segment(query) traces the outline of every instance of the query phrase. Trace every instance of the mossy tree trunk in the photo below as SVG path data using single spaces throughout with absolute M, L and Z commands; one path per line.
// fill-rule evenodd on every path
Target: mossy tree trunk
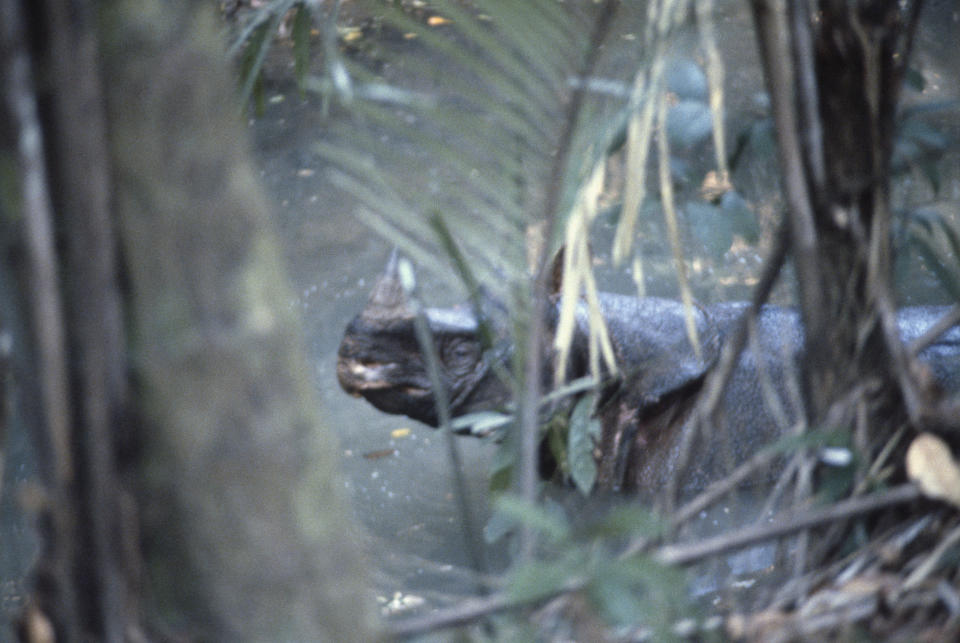
M 121 640 L 156 634 L 223 640 L 370 640 L 374 634 L 361 557 L 336 469 L 334 440 L 322 423 L 276 239 L 250 163 L 235 94 L 208 2 L 113 0 L 90 2 L 0 0 L 5 27 L 2 45 L 25 63 L 3 67 L 4 88 L 17 87 L 4 107 L 19 117 L 10 120 L 9 138 L 25 142 L 16 156 L 21 182 L 25 268 L 22 281 L 32 318 L 39 372 L 36 402 L 46 413 L 38 441 L 48 496 L 35 610 L 25 620 L 25 628 L 52 625 L 59 640 Z M 44 144 L 29 148 L 35 134 Z

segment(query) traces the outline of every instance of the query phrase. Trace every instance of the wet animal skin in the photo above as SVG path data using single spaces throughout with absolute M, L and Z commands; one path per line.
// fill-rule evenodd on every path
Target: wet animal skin
M 689 428 L 692 402 L 748 304 L 724 303 L 695 308 L 694 316 L 701 349 L 698 356 L 687 337 L 682 304 L 675 301 L 600 293 L 601 305 L 621 373 L 602 387 L 596 410 L 602 424 L 602 435 L 597 446 L 600 488 L 659 488 L 676 465 L 681 435 Z M 802 329 L 796 310 L 766 305 L 757 316 L 755 336 L 741 356 L 723 398 L 715 433 L 697 442 L 683 485 L 688 490 L 699 490 L 776 437 L 800 415 L 786 394 L 789 378 L 794 376 L 802 345 Z M 403 414 L 432 426 L 438 423 L 430 382 L 413 328 L 413 317 L 398 282 L 395 257 L 375 286 L 367 307 L 350 322 L 338 352 L 337 375 L 343 389 L 388 413 Z M 510 390 L 496 374 L 495 363 L 509 360 L 509 346 L 484 353 L 477 335 L 477 322 L 467 308 L 428 309 L 426 313 L 441 362 L 441 376 L 449 394 L 452 416 L 498 408 L 510 401 Z M 955 327 L 918 356 L 944 393 L 960 392 L 960 328 Z M 916 339 L 949 309 L 945 307 L 905 307 L 897 315 L 903 341 Z M 587 313 L 580 310 L 568 377 L 587 375 Z M 782 401 L 781 409 L 770 409 L 762 388 L 766 384 Z M 550 323 L 554 325 L 557 311 L 552 309 Z

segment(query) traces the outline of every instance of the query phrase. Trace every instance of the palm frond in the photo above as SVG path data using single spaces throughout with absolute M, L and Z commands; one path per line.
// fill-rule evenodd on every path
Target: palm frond
M 390 231 L 400 233 L 401 248 L 424 265 L 438 267 L 436 261 L 420 262 L 425 255 L 439 256 L 441 248 L 427 221 L 441 213 L 477 274 L 504 301 L 510 300 L 509 290 L 528 278 L 527 231 L 542 218 L 550 166 L 564 126 L 565 106 L 573 90 L 570 79 L 581 77 L 596 9 L 592 4 L 569 7 L 550 1 L 517 2 L 485 0 L 468 9 L 459 3 L 432 3 L 432 7 L 451 22 L 443 29 L 434 29 L 395 9 L 382 19 L 400 32 L 417 36 L 404 55 L 404 86 L 431 95 L 429 106 L 356 100 L 350 107 L 354 115 L 353 127 L 342 135 L 341 144 L 318 147 L 318 151 L 339 166 L 338 182 L 390 225 Z M 579 121 L 572 146 L 582 151 L 595 147 L 609 120 L 601 117 L 615 101 L 599 95 L 590 107 L 590 118 Z M 595 163 L 570 163 L 556 215 L 571 208 L 579 182 Z M 401 176 L 386 168 L 415 167 Z
M 576 303 L 584 294 L 591 311 L 591 350 L 595 376 L 601 353 L 612 371 L 612 352 L 603 330 L 588 247 L 600 192 L 606 189 L 601 168 L 625 138 L 626 183 L 612 189 L 624 197 L 613 249 L 615 263 L 632 258 L 638 216 L 647 191 L 647 171 L 663 90 L 674 35 L 690 17 L 688 0 L 659 0 L 646 4 L 559 3 L 554 0 L 477 0 L 471 3 L 433 1 L 429 7 L 445 19 L 438 29 L 396 7 L 379 7 L 384 25 L 405 36 L 407 44 L 384 78 L 353 63 L 347 67 L 354 80 L 348 106 L 353 121 L 316 150 L 336 167 L 334 182 L 362 204 L 359 216 L 393 241 L 421 267 L 449 276 L 451 262 L 431 221 L 441 217 L 474 273 L 492 295 L 509 307 L 528 304 L 532 273 L 562 244 L 571 249 L 567 256 L 559 348 L 562 362 Z M 711 104 L 721 105 L 721 73 L 710 64 Z M 724 157 L 722 133 L 715 138 L 719 158 Z M 675 258 L 682 265 L 679 242 L 674 234 Z M 642 263 L 634 257 L 633 268 L 639 275 Z M 708 54 L 710 31 L 703 28 Z M 537 240 L 545 229 L 550 237 Z

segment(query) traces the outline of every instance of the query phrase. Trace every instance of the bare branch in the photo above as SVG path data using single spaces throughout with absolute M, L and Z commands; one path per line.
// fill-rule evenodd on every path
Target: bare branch
M 847 519 L 883 508 L 915 501 L 921 497 L 919 490 L 910 482 L 884 492 L 850 499 L 825 508 L 800 514 L 791 511 L 771 519 L 770 524 L 759 525 L 689 544 L 664 546 L 654 554 L 662 562 L 669 564 L 688 564 L 710 556 L 728 552 L 767 540 L 839 520 Z

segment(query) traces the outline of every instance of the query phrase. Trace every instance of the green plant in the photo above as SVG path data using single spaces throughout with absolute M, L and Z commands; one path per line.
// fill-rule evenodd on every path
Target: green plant
M 271 47 L 282 24 L 289 20 L 293 51 L 295 77 L 302 92 L 305 87 L 305 80 L 309 71 L 311 26 L 313 19 L 313 7 L 316 3 L 309 0 L 271 0 L 251 10 L 242 17 L 238 32 L 228 50 L 229 56 L 239 58 L 240 90 L 240 102 L 244 105 L 252 99 L 257 113 L 262 113 L 264 102 L 262 68 Z M 337 15 L 333 11 L 330 20 L 335 21 Z

